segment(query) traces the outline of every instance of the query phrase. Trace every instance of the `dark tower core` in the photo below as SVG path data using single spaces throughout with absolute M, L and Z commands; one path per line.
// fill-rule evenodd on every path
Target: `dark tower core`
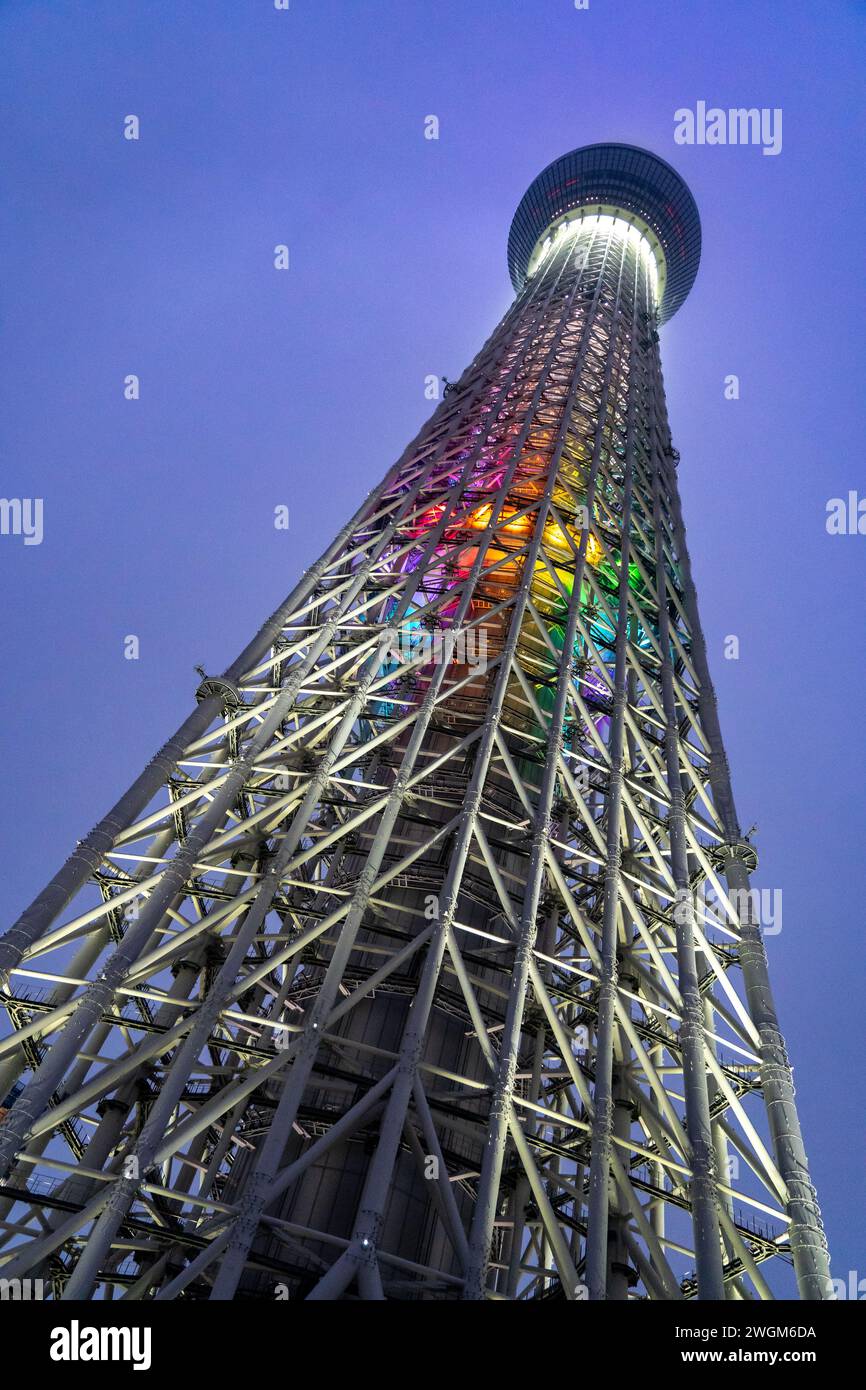
M 232 667 L 200 683 L 197 708 L 0 943 L 8 1027 L 0 1047 L 3 1274 L 48 1277 L 57 1297 L 88 1298 L 111 1283 L 139 1297 L 342 1298 L 764 1299 L 792 1293 L 791 1262 L 801 1298 L 830 1297 L 827 1250 L 796 1115 L 791 1075 L 770 992 L 757 895 L 748 886 L 757 855 L 739 829 L 689 565 L 661 375 L 658 327 L 683 303 L 698 270 L 701 225 L 691 193 L 666 162 L 633 147 L 600 144 L 563 156 L 536 178 L 517 209 L 508 243 L 516 302 L 416 439 Z

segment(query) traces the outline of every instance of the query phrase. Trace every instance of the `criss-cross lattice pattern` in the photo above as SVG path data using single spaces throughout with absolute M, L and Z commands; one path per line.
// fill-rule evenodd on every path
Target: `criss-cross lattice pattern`
M 7 1028 L 0 1046 L 3 1275 L 43 1276 L 57 1298 L 94 1297 L 109 1283 L 132 1297 L 459 1298 L 770 1298 L 793 1291 L 793 1262 L 802 1297 L 824 1297 L 827 1255 L 748 886 L 755 855 L 737 825 L 686 552 L 660 369 L 655 259 L 645 239 L 621 219 L 581 214 L 560 230 L 502 323 L 409 449 L 231 669 L 202 683 L 197 709 L 0 944 Z

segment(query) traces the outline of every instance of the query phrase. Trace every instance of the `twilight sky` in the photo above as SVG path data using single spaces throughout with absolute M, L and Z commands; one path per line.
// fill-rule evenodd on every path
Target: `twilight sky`
M 0 535 L 4 924 L 22 909 L 192 707 L 198 662 L 214 673 L 226 667 L 430 414 L 426 375 L 459 376 L 512 299 L 504 255 L 510 219 L 528 183 L 568 148 L 609 139 L 642 145 L 671 162 L 690 184 L 703 218 L 704 258 L 692 296 L 661 336 L 666 382 L 692 556 L 742 825 L 758 824 L 759 885 L 783 890 L 783 931 L 767 940 L 770 964 L 836 1277 L 865 1276 L 864 1185 L 863 715 L 866 536 L 826 534 L 827 500 L 866 488 L 862 449 L 863 65 L 866 5 L 860 1 L 591 0 L 587 12 L 564 0 L 294 0 L 280 13 L 271 0 L 21 0 L 0 7 L 4 196 L 0 219 L 3 357 L 0 409 L 4 496 L 43 498 L 43 544 Z M 674 144 L 675 110 L 697 106 L 782 108 L 782 149 Z M 290 246 L 290 271 L 274 270 L 273 247 Z M 291 507 L 288 533 L 273 528 L 277 504 Z M 124 377 L 140 376 L 140 400 L 124 400 Z M 139 141 L 122 138 L 127 115 L 140 117 Z M 140 660 L 124 659 L 124 637 L 139 636 Z M 739 637 L 740 660 L 724 659 L 725 636 Z M 740 400 L 724 399 L 727 375 L 739 376 Z M 440 119 L 439 141 L 423 138 L 429 114 Z

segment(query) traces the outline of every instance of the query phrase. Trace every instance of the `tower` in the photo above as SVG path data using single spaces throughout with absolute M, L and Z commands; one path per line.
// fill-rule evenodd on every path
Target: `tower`
M 577 150 L 548 166 L 520 201 L 508 242 L 515 303 L 416 439 L 235 662 L 219 677 L 202 676 L 195 709 L 0 942 L 8 1031 L 0 1043 L 2 1276 L 45 1277 L 59 1299 L 91 1298 L 109 1283 L 137 1298 L 584 1299 L 773 1298 L 792 1262 L 801 1298 L 828 1297 L 827 1251 L 769 985 L 758 898 L 749 888 L 757 854 L 739 828 L 690 570 L 662 383 L 658 329 L 683 303 L 698 269 L 701 227 L 692 195 L 669 165 L 645 151 L 610 143 Z

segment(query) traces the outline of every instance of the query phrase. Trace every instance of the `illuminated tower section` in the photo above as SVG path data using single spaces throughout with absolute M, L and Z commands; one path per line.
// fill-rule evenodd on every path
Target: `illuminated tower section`
M 93 1298 L 111 1284 L 133 1298 L 300 1299 L 751 1299 L 829 1296 L 827 1248 L 809 1175 L 749 877 L 757 859 L 737 820 L 690 571 L 660 369 L 659 328 L 682 304 L 698 270 L 701 228 L 692 195 L 669 165 L 638 148 L 600 144 L 563 156 L 536 178 L 516 212 L 507 248 L 516 301 L 423 430 L 234 664 L 199 685 L 195 710 L 0 942 L 8 1031 L 0 1046 L 3 1276 L 44 1276 L 59 1299 Z

